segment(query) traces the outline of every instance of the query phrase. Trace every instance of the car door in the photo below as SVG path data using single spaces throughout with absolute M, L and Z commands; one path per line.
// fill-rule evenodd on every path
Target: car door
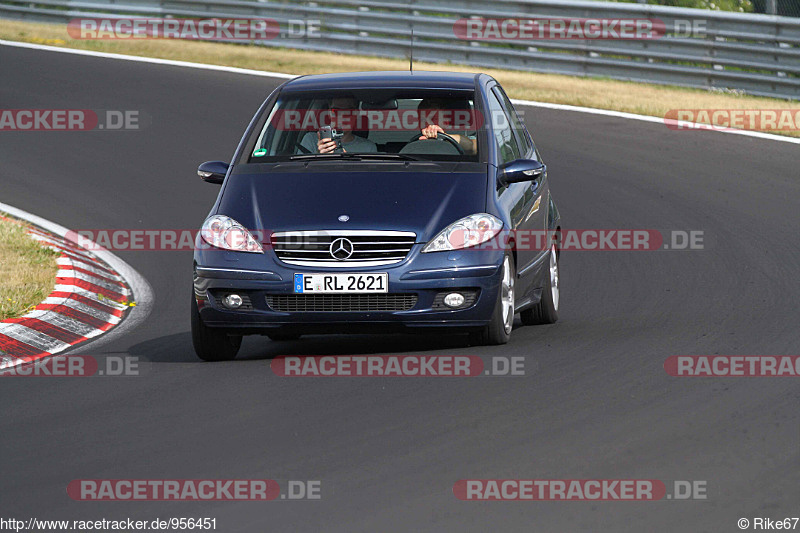
M 498 191 L 504 194 L 509 191 L 513 199 L 513 206 L 510 211 L 512 222 L 517 238 L 517 273 L 520 278 L 525 278 L 534 271 L 534 267 L 546 252 L 545 244 L 547 183 L 546 174 L 537 179 L 527 182 L 511 184 L 507 187 L 508 191 Z M 499 85 L 495 85 L 490 91 L 489 100 L 490 109 L 498 105 L 506 120 L 507 126 L 502 128 L 499 120 L 494 127 L 505 137 L 511 135 L 507 142 L 514 145 L 498 150 L 498 158 L 506 162 L 509 157 L 513 159 L 540 159 L 528 132 L 520 121 L 515 109 Z M 527 287 L 523 284 L 518 294 L 523 295 Z

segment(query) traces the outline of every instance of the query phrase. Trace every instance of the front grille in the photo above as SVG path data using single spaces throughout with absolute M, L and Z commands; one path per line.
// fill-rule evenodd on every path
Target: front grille
M 278 232 L 271 235 L 271 244 L 279 259 L 288 264 L 303 266 L 346 267 L 373 266 L 388 265 L 402 261 L 411 250 L 416 240 L 416 234 L 412 232 L 392 231 L 376 231 L 356 230 L 350 231 L 334 230 L 318 231 Z
M 362 312 L 375 311 L 408 311 L 417 303 L 417 294 L 384 294 L 296 294 L 266 295 L 267 305 L 275 311 L 286 312 L 337 312 L 358 311 Z

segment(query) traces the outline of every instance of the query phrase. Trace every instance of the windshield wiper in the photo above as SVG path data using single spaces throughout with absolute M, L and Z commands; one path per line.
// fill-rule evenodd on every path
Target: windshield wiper
M 421 161 L 420 159 L 405 154 L 393 153 L 365 153 L 361 154 L 356 154 L 366 159 L 378 159 L 393 160 L 416 161 Z
M 303 160 L 326 159 L 364 160 L 362 159 L 385 160 L 419 161 L 421 160 L 404 154 L 384 153 L 327 153 L 325 154 L 303 154 L 290 156 L 290 160 Z
M 327 153 L 323 154 L 317 153 L 313 153 L 311 154 L 305 154 L 293 155 L 288 158 L 291 160 L 302 160 L 325 159 L 351 159 L 357 154 L 339 153 Z

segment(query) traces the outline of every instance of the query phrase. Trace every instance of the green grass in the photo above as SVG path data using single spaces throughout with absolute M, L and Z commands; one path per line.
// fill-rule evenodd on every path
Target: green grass
M 56 259 L 60 254 L 45 247 L 30 237 L 22 223 L 5 217 L 0 212 L 0 320 L 22 316 L 46 298 L 53 291 L 57 269 Z

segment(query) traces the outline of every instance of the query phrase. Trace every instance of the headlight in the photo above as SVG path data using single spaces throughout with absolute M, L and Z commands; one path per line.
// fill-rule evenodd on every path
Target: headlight
M 422 253 L 431 252 L 456 250 L 475 246 L 491 240 L 502 230 L 503 224 L 501 220 L 487 213 L 481 213 L 468 216 L 457 221 L 446 228 L 430 241 L 423 249 Z
M 219 215 L 215 215 L 208 218 L 204 223 L 202 227 L 201 234 L 204 241 L 213 246 L 218 248 L 235 251 L 257 253 L 263 253 L 262 246 L 245 227 L 229 217 Z

